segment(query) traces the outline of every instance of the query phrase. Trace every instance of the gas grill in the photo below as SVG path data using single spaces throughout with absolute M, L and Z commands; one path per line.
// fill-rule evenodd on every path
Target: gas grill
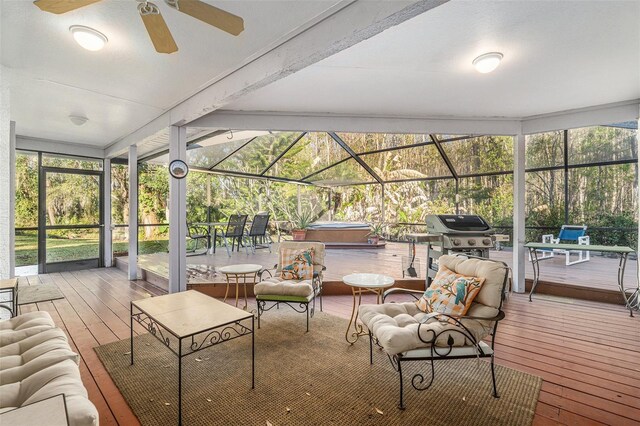
M 489 249 L 493 247 L 495 230 L 480 216 L 476 215 L 427 215 L 426 220 L 429 235 L 437 238 L 427 238 L 427 284 L 429 286 L 438 269 L 437 260 L 442 254 L 462 253 L 475 256 L 489 258 Z

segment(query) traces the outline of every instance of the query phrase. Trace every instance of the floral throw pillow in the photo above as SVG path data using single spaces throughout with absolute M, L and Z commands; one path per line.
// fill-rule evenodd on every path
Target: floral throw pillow
M 289 280 L 311 280 L 313 277 L 313 268 L 314 248 L 308 249 L 283 249 L 281 255 L 281 271 L 280 275 L 282 279 Z
M 485 280 L 484 278 L 465 276 L 454 272 L 443 266 L 441 266 L 430 286 L 416 303 L 417 306 L 421 311 L 429 313 L 442 313 L 457 316 L 463 316 L 470 307 L 472 302 L 480 290 Z

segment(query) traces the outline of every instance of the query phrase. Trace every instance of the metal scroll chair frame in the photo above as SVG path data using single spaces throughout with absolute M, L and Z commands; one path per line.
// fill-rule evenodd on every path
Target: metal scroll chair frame
M 418 337 L 420 341 L 429 346 L 410 350 L 396 355 L 387 354 L 392 366 L 399 376 L 399 409 L 404 409 L 403 378 L 402 365 L 407 362 L 426 361 L 430 362 L 430 376 L 426 377 L 418 371 L 411 379 L 411 384 L 414 389 L 421 391 L 429 389 L 433 383 L 435 376 L 434 360 L 471 359 L 490 358 L 490 362 L 493 390 L 492 397 L 499 398 L 496 382 L 494 360 L 494 348 L 498 322 L 505 317 L 502 307 L 506 296 L 506 292 L 510 269 L 505 263 L 496 260 L 467 255 L 463 255 L 467 258 L 475 258 L 487 261 L 495 262 L 504 266 L 505 274 L 502 286 L 500 302 L 497 315 L 493 317 L 457 316 L 435 313 L 429 315 L 425 322 L 433 317 L 442 322 L 448 322 L 458 326 L 459 330 L 448 329 L 438 333 L 429 329 L 424 337 L 420 332 L 423 323 L 418 325 Z M 489 334 L 492 338 L 490 345 L 482 341 L 478 341 L 461 321 L 462 319 L 489 321 L 494 322 Z M 435 346 L 435 343 L 441 334 L 454 332 L 459 333 L 472 344 L 460 347 L 453 346 L 454 341 L 450 334 L 448 338 L 446 347 Z M 383 294 L 383 304 L 387 296 L 394 294 L 410 294 L 416 301 L 424 291 L 399 288 L 392 288 Z M 373 364 L 373 346 L 382 347 L 369 329 L 370 364 Z M 471 348 L 473 353 L 458 355 L 455 352 L 462 352 L 457 348 Z
M 195 247 L 187 253 L 187 256 L 192 256 L 206 254 L 209 249 L 211 245 L 211 237 L 207 228 L 202 226 L 195 225 L 191 225 L 187 222 L 187 234 L 190 239 L 195 241 Z M 198 244 L 200 240 L 205 240 L 205 245 L 203 250 L 198 251 Z
M 259 213 L 254 216 L 249 232 L 246 235 L 246 239 L 250 242 L 252 251 L 254 254 L 257 249 L 268 249 L 271 254 L 271 246 L 272 242 L 271 237 L 268 232 L 268 226 L 270 215 L 267 213 Z
M 313 291 L 309 297 L 282 295 L 256 295 L 258 323 L 258 329 L 260 329 L 260 319 L 264 312 L 268 311 L 274 308 L 279 309 L 280 304 L 284 304 L 290 306 L 296 313 L 306 313 L 306 332 L 309 332 L 309 320 L 314 316 L 317 297 L 319 299 L 320 311 L 323 310 L 322 294 L 323 286 L 323 273 L 326 269 L 326 265 L 314 264 L 314 269 L 313 276 L 311 283 Z M 268 269 L 264 269 L 258 273 L 259 279 L 263 281 L 263 274 L 266 273 L 271 277 L 275 276 Z M 279 274 L 281 270 L 281 263 L 274 265 L 275 274 Z M 271 305 L 266 304 L 271 301 Z M 316 241 L 306 241 L 309 242 L 318 242 Z
M 274 308 L 279 309 L 281 303 L 287 305 L 297 312 L 306 314 L 306 332 L 309 332 L 309 320 L 314 316 L 317 297 L 319 299 L 320 311 L 323 311 L 322 294 L 322 272 L 314 272 L 312 282 L 313 294 L 307 298 L 299 296 L 275 295 L 260 295 L 256 296 L 257 305 L 258 329 L 260 329 L 260 319 L 264 312 L 268 311 Z M 266 272 L 272 275 L 267 269 L 261 272 Z M 271 305 L 267 305 L 267 302 L 271 302 Z M 326 269 L 323 265 L 323 270 Z
M 219 238 L 225 246 L 228 256 L 231 257 L 231 253 L 234 249 L 235 244 L 237 240 L 238 252 L 242 243 L 245 238 L 245 227 L 248 215 L 231 214 L 229 218 L 225 232 L 218 229 L 216 229 L 214 233 L 214 250 L 215 248 L 216 240 Z M 247 244 L 244 244 L 246 253 L 249 254 L 249 249 Z M 231 249 L 229 248 L 228 239 L 229 237 L 231 240 Z

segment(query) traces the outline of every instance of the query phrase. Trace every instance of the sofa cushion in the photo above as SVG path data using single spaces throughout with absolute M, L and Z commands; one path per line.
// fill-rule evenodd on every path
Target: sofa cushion
M 0 348 L 0 385 L 17 382 L 23 380 L 36 372 L 55 364 L 61 361 L 69 359 L 77 363 L 79 362 L 79 356 L 70 350 L 65 334 L 61 329 L 54 328 L 42 332 L 10 345 Z
M 66 345 L 67 345 L 67 338 L 64 332 L 58 328 L 51 328 L 34 335 L 8 345 L 0 347 L 0 358 L 2 358 L 4 364 L 0 365 L 0 370 L 6 367 L 6 359 L 11 356 L 17 355 L 21 355 L 28 351 L 34 347 L 48 341 L 57 340 Z
M 20 315 L 0 322 L 0 347 L 14 343 L 41 332 L 56 327 L 49 314 L 44 311 L 37 311 Z
M 461 328 L 447 322 L 441 322 L 434 318 L 429 318 L 429 314 L 423 312 L 412 302 L 404 303 L 389 303 L 378 305 L 360 305 L 359 310 L 359 318 L 378 340 L 378 342 L 386 352 L 392 355 L 423 347 L 430 347 L 430 344 L 422 342 L 418 336 L 418 327 L 422 338 L 429 343 L 437 333 L 436 346 L 444 347 L 448 346 L 448 339 L 450 335 L 453 339 L 453 346 L 464 346 L 470 344 L 469 339 L 460 333 Z M 461 322 L 467 327 L 477 342 L 488 335 L 491 329 L 484 322 L 464 318 Z M 419 327 L 420 321 L 426 322 L 424 326 Z
M 485 279 L 471 276 L 467 276 L 453 272 L 441 264 L 435 277 L 420 299 L 416 301 L 416 305 L 421 311 L 429 313 L 435 312 L 459 316 L 465 315 L 474 299 L 480 290 Z
M 38 371 L 21 381 L 0 386 L 0 410 L 5 411 L 9 408 L 17 408 L 24 405 L 33 403 L 59 394 L 64 393 L 67 407 L 69 422 L 71 426 L 98 425 L 98 414 L 96 409 L 88 399 L 86 390 L 82 383 L 78 367 L 74 361 L 67 359 Z
M 295 297 L 310 298 L 313 296 L 313 288 L 310 280 L 306 280 L 300 281 L 284 280 L 278 277 L 273 277 L 256 284 L 254 287 L 254 293 L 256 297 L 268 295 L 291 296 Z

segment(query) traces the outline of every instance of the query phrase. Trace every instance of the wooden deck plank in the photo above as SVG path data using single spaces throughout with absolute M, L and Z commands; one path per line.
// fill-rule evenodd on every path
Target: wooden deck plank
M 639 345 L 640 317 L 630 318 L 624 307 L 593 302 L 541 297 L 529 303 L 525 295 L 513 294 L 505 306 L 506 318 L 500 325 L 496 342 L 496 363 L 543 377 L 543 385 L 534 418 L 534 425 L 637 425 L 640 417 L 640 383 L 635 377 L 640 371 Z M 22 306 L 21 311 L 41 309 L 51 312 L 57 324 L 61 324 L 82 359 L 81 372 L 91 399 L 98 407 L 102 424 L 136 425 L 137 420 L 94 352 L 95 346 L 127 337 L 129 301 L 164 293 L 151 284 L 141 281 L 129 281 L 123 272 L 113 268 L 29 277 L 24 285 L 56 284 L 66 297 L 62 300 Z M 350 317 L 352 309 L 352 296 L 324 296 L 324 312 L 343 317 Z M 347 262 L 359 256 L 355 251 L 343 260 Z M 362 303 L 375 303 L 374 297 L 367 295 Z M 400 259 L 389 259 L 385 263 L 389 268 Z M 366 258 L 375 259 L 375 255 L 367 253 Z M 135 329 L 138 334 L 145 329 Z M 363 345 L 363 357 L 367 348 Z

